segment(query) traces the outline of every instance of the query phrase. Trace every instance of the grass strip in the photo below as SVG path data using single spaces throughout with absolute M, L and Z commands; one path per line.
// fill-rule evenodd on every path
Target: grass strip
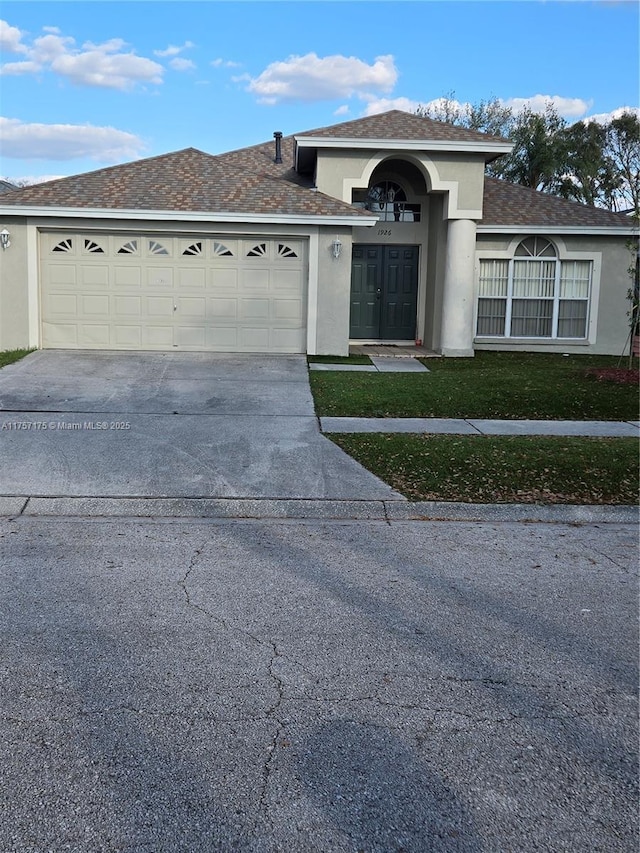
M 0 351 L 0 368 L 4 367 L 21 359 L 34 350 L 30 349 L 15 349 L 13 350 Z
M 564 356 L 553 354 L 533 354 L 480 352 L 472 359 L 425 359 L 429 373 L 367 373 L 311 372 L 311 384 L 318 416 L 387 417 L 443 417 L 529 419 L 638 420 L 638 389 L 636 384 L 599 381 L 587 372 L 590 368 L 615 367 L 620 360 L 616 357 L 594 356 Z
M 638 441 L 633 438 L 612 438 L 493 436 L 385 434 L 329 434 L 330 438 L 365 467 L 412 501 L 431 500 L 481 503 L 578 504 L 635 505 L 638 500 Z

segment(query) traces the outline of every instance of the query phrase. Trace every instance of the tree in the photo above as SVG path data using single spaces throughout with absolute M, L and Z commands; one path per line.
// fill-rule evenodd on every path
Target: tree
M 418 115 L 509 139 L 513 144 L 513 153 L 498 158 L 486 166 L 489 175 L 587 204 L 614 210 L 633 210 L 640 214 L 640 119 L 635 113 L 628 111 L 604 124 L 593 121 L 580 121 L 570 125 L 560 116 L 551 102 L 547 103 L 543 113 L 537 113 L 527 107 L 516 113 L 496 98 L 481 101 L 474 105 L 457 101 L 453 91 L 417 110 Z
M 563 169 L 565 157 L 562 133 L 566 125 L 552 104 L 548 103 L 543 114 L 537 113 L 526 107 L 514 117 L 509 137 L 514 146 L 511 154 L 490 164 L 490 173 L 497 177 L 541 191 L 552 192 L 557 188 Z
M 587 204 L 614 209 L 615 194 L 621 182 L 621 178 L 607 152 L 607 127 L 594 121 L 589 122 L 579 121 L 565 128 L 562 132 L 558 141 L 559 150 L 558 154 L 562 164 L 554 190 L 559 196 Z
M 613 194 L 614 198 L 613 209 L 623 210 L 632 209 L 636 215 L 640 216 L 640 117 L 632 112 L 625 112 L 620 116 L 614 119 L 607 125 L 606 142 L 606 152 L 620 181 Z
M 443 97 L 431 102 L 427 105 L 418 107 L 417 114 L 426 117 L 475 130 L 495 136 L 508 137 L 513 121 L 513 113 L 511 108 L 505 106 L 495 97 L 488 100 L 482 100 L 476 104 L 460 103 L 455 98 L 455 92 L 451 91 Z

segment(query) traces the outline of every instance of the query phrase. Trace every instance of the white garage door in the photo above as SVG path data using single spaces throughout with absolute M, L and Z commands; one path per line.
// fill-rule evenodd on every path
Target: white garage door
M 46 348 L 176 350 L 300 353 L 306 349 L 305 243 L 301 240 L 268 237 L 248 238 L 41 233 L 41 286 L 42 346 Z

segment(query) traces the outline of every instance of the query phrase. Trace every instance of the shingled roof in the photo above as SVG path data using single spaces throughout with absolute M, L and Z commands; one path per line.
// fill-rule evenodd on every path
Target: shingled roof
M 509 226 L 536 227 L 540 226 L 573 228 L 574 227 L 626 227 L 631 230 L 633 224 L 628 216 L 561 198 L 526 187 L 485 176 L 482 226 Z
M 10 191 L 2 195 L 0 206 L 137 211 L 169 211 L 236 215 L 331 216 L 361 218 L 372 214 L 313 190 L 311 177 L 301 175 L 293 168 L 296 137 L 314 137 L 368 139 L 447 140 L 505 142 L 501 139 L 399 111 L 394 111 L 282 138 L 282 164 L 274 163 L 274 140 L 218 155 L 212 155 L 192 148 Z M 631 227 L 628 217 L 569 201 L 496 179 L 485 178 L 482 226 L 563 227 Z
M 31 186 L 3 195 L 2 205 L 59 207 L 66 208 L 228 213 L 233 214 L 272 214 L 357 217 L 369 214 L 324 194 L 311 191 L 308 181 L 301 181 L 289 167 L 275 164 L 265 156 L 261 146 L 244 150 L 244 156 L 214 156 L 193 148 Z
M 366 139 L 373 139 L 381 141 L 399 140 L 445 142 L 508 143 L 506 139 L 398 110 L 392 110 L 380 114 L 308 131 L 294 135 L 299 138 L 314 137 L 361 140 Z

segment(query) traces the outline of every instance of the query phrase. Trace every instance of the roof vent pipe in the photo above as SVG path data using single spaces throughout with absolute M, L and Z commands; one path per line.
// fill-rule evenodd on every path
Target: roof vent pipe
M 277 164 L 282 164 L 281 140 L 283 135 L 281 131 L 277 131 L 273 134 L 275 141 L 275 158 L 274 162 Z

